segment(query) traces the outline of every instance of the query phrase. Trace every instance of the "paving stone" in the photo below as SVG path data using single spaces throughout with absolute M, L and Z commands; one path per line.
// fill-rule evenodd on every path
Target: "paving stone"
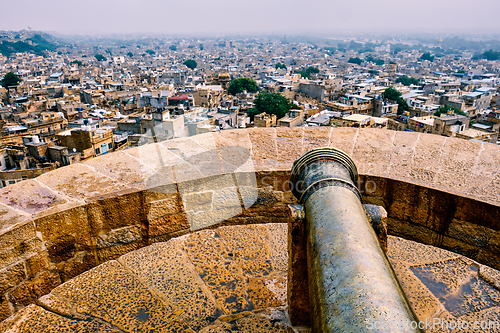
M 68 281 L 54 290 L 55 293 L 65 298 L 74 308 L 77 313 L 86 315 L 101 319 L 126 332 L 139 332 L 146 331 L 169 332 L 178 327 L 183 327 L 182 323 L 175 320 L 175 310 L 172 305 L 156 296 L 122 265 L 115 261 L 109 261 Z
M 167 300 L 177 308 L 185 310 L 180 316 L 193 330 L 197 331 L 214 321 L 220 314 L 217 303 L 197 273 L 195 268 L 182 248 L 182 241 L 175 239 L 165 243 L 160 243 L 135 251 L 120 258 L 119 261 L 134 272 L 148 287 L 158 291 L 158 295 Z M 155 258 L 155 260 L 150 260 L 150 258 Z
M 222 238 L 214 231 L 209 230 L 198 232 L 187 236 L 184 243 L 184 248 L 195 267 L 197 272 L 203 280 L 217 301 L 221 309 L 226 313 L 235 313 L 247 310 L 252 309 L 252 305 L 248 299 L 246 278 L 241 267 L 239 266 L 234 253 L 229 250 Z

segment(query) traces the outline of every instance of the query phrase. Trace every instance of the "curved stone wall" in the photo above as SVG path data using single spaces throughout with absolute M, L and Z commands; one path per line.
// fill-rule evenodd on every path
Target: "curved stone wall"
M 329 146 L 340 148 L 353 157 L 362 176 L 359 186 L 367 203 L 382 204 L 388 212 L 390 233 L 464 254 L 482 263 L 499 268 L 500 230 L 500 146 L 432 135 L 374 129 L 322 128 L 274 128 L 225 131 L 156 143 L 109 154 L 78 164 L 58 169 L 31 180 L 23 181 L 0 190 L 0 318 L 4 318 L 46 294 L 59 284 L 95 266 L 147 245 L 202 229 L 231 224 L 264 223 L 286 223 L 286 205 L 296 202 L 290 192 L 289 174 L 293 161 L 306 151 L 314 147 Z

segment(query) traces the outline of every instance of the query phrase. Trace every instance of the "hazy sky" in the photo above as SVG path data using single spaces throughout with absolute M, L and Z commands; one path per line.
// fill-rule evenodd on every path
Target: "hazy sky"
M 20 30 L 31 26 L 34 30 L 55 31 L 62 33 L 123 33 L 148 32 L 170 34 L 201 34 L 222 33 L 227 34 L 250 33 L 280 34 L 287 33 L 297 33 L 376 32 L 429 32 L 434 33 L 473 32 L 500 33 L 500 0 L 467 1 L 461 0 L 421 0 L 417 1 L 397 0 L 311 0 L 307 1 L 291 0 L 249 0 L 245 1 L 231 0 L 190 0 L 186 1 L 152 0 L 135 1 L 131 0 L 87 0 L 83 1 L 61 0 L 1 0 L 0 9 L 0 30 Z

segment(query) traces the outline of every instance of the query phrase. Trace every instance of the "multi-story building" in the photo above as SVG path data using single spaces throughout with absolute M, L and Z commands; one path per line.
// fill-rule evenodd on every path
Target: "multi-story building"
M 275 127 L 276 125 L 276 115 L 272 114 L 268 114 L 264 113 L 259 114 L 254 117 L 254 126 L 257 127 Z

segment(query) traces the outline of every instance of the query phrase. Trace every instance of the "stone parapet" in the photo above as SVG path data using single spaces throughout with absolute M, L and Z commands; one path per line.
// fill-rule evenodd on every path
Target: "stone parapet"
M 61 168 L 38 177 L 0 189 L 0 272 L 2 276 L 0 318 L 5 318 L 48 292 L 57 285 L 98 265 L 150 244 L 163 241 L 199 230 L 228 225 L 287 222 L 287 205 L 297 203 L 290 191 L 290 171 L 293 161 L 307 150 L 316 147 L 329 146 L 341 149 L 352 156 L 360 172 L 359 188 L 366 203 L 383 206 L 388 211 L 388 233 L 397 235 L 461 253 L 489 266 L 500 268 L 500 221 L 500 146 L 432 135 L 374 129 L 323 128 L 260 128 L 224 131 L 146 145 L 101 156 L 82 163 Z

